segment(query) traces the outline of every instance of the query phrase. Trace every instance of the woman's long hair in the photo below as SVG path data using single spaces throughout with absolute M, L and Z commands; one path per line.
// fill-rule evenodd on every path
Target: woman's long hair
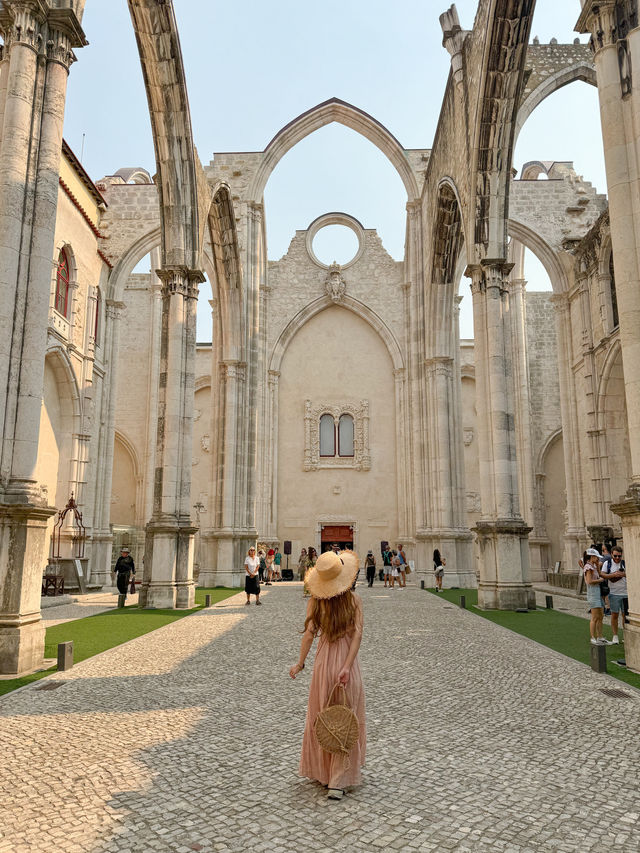
M 440 566 L 442 564 L 439 549 L 435 549 L 433 553 L 433 559 L 434 563 L 436 566 Z
M 314 636 L 320 634 L 329 642 L 333 642 L 352 632 L 355 626 L 356 605 L 350 589 L 339 595 L 328 599 L 311 598 L 311 610 L 305 621 L 304 626 L 305 632 L 311 624 Z

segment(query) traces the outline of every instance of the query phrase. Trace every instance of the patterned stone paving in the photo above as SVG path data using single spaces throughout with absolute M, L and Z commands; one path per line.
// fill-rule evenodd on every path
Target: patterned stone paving
M 640 844 L 639 738 L 640 693 L 414 587 L 403 591 L 362 588 L 366 626 L 361 655 L 367 691 L 369 750 L 364 784 L 340 802 L 327 802 L 322 788 L 296 775 L 310 667 L 294 682 L 287 675 L 296 657 L 304 611 L 300 585 L 280 585 L 265 591 L 263 608 L 243 607 L 243 594 L 105 653 L 0 700 L 0 853 L 70 853 L 230 851 L 451 851 L 522 853 L 533 851 L 638 851 Z M 631 700 L 608 699 L 598 688 L 623 686 Z M 40 690 L 48 682 L 62 683 L 57 690 Z

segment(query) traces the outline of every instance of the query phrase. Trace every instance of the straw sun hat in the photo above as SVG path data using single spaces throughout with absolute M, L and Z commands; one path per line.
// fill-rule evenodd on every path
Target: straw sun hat
M 353 585 L 359 568 L 359 561 L 357 555 L 351 551 L 343 551 L 337 554 L 332 551 L 327 551 L 319 556 L 314 567 L 309 570 L 306 577 L 306 584 L 309 591 L 315 598 L 329 599 L 343 593 Z

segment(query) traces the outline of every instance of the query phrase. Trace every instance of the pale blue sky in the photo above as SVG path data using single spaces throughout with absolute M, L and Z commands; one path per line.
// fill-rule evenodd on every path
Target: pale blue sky
M 431 147 L 450 65 L 437 17 L 450 3 L 420 0 L 327 0 L 313 5 L 295 0 L 239 0 L 232 4 L 218 0 L 175 0 L 190 99 L 194 137 L 202 161 L 208 162 L 216 151 L 262 150 L 279 129 L 301 113 L 333 95 L 370 113 L 390 130 L 407 149 Z M 306 138 L 284 157 L 271 177 L 264 194 L 270 259 L 283 256 L 294 233 L 327 211 L 341 210 L 356 216 L 367 228 L 376 228 L 392 257 L 402 259 L 405 227 L 405 192 L 397 173 L 376 147 L 354 132 L 339 125 L 330 125 Z M 154 157 L 145 93 L 126 0 L 88 0 L 83 25 L 91 45 L 77 52 L 78 61 L 71 70 L 64 137 L 79 156 L 85 134 L 83 165 L 95 180 L 124 166 L 142 166 L 154 173 Z M 522 131 L 516 151 L 515 168 L 530 159 L 574 160 L 577 171 L 605 192 L 605 184 L 596 90 L 579 82 L 556 93 L 536 110 Z M 580 11 L 580 0 L 538 0 L 532 32 L 545 44 L 553 37 L 569 43 L 578 35 L 572 31 Z M 320 231 L 315 247 L 325 258 L 342 260 L 349 251 L 351 232 L 332 227 L 333 234 Z M 457 0 L 462 27 L 471 28 L 477 0 Z M 203 311 L 199 311 L 199 339 L 210 339 L 210 324 L 203 291 Z M 531 263 L 526 271 L 533 287 L 548 287 L 538 265 Z M 462 336 L 471 334 L 465 297 L 461 325 Z

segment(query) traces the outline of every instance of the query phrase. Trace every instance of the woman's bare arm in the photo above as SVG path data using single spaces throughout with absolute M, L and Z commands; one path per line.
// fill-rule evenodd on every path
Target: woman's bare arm
M 315 638 L 314 627 L 310 622 L 302 637 L 300 650 L 299 661 L 295 665 L 290 668 L 290 675 L 294 680 L 296 676 L 304 667 L 305 661 Z M 307 616 L 309 616 L 311 612 L 311 600 L 309 600 L 307 608 Z

